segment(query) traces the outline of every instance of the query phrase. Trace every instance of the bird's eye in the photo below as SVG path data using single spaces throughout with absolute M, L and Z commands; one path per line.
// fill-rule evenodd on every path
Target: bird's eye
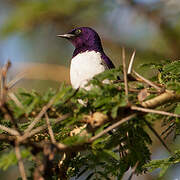
M 77 35 L 81 34 L 82 31 L 79 29 L 78 28 L 75 32 L 76 36 Z

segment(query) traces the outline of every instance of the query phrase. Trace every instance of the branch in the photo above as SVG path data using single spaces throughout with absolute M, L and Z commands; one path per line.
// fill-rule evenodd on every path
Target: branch
M 0 129 L 7 132 L 11 135 L 18 136 L 20 135 L 19 132 L 11 128 L 4 126 L 0 124 Z
M 52 128 L 49 121 L 49 118 L 46 112 L 45 115 L 45 116 L 48 129 L 49 133 L 52 143 L 56 143 L 56 142 Z
M 8 61 L 3 67 L 1 71 L 1 102 L 2 100 L 1 105 L 4 103 L 7 90 L 6 84 L 6 80 L 7 72 L 11 65 L 11 63 L 8 59 Z
M 24 166 L 20 151 L 19 145 L 17 143 L 15 146 L 15 153 L 18 160 L 18 164 L 20 173 L 22 178 L 22 180 L 27 180 L 27 179 Z
M 145 78 L 133 70 L 133 73 L 140 79 L 152 87 L 154 87 L 157 91 L 161 92 L 162 90 L 162 89 L 149 80 Z
M 32 122 L 25 131 L 25 134 L 28 134 L 33 128 L 40 120 L 41 118 L 47 111 L 52 105 L 55 99 L 55 95 L 48 103 L 48 104 L 44 106 L 37 116 L 35 118 L 33 122 L 32 120 Z
M 144 108 L 135 106 L 131 106 L 131 109 L 134 110 L 135 110 L 148 113 L 152 113 L 164 115 L 169 116 L 175 117 L 179 117 L 180 119 L 180 115 L 176 114 L 163 111 L 151 109 Z
M 124 80 L 125 88 L 125 95 L 128 96 L 128 86 L 127 73 L 126 68 L 125 55 L 125 49 L 123 46 L 122 51 L 122 55 L 123 69 Z
M 141 105 L 146 108 L 154 108 L 164 104 L 168 102 L 175 101 L 180 101 L 180 94 L 176 94 L 174 91 L 166 90 L 166 92 L 156 97 L 151 99 L 144 102 L 143 101 Z
M 126 122 L 135 117 L 136 117 L 137 114 L 135 113 L 133 114 L 132 114 L 120 120 L 107 128 L 98 134 L 94 136 L 91 138 L 90 138 L 89 142 L 93 142 L 94 141 L 108 132 L 116 128 L 125 122 Z
M 41 131 L 45 130 L 47 128 L 47 124 L 40 126 L 34 129 L 28 133 L 26 133 L 22 136 L 18 137 L 18 141 L 21 142 L 22 142 L 26 139 L 31 137 L 37 133 L 39 133 Z M 67 114 L 63 115 L 63 116 L 59 118 L 54 121 L 54 124 L 58 123 L 64 120 L 70 116 L 70 114 Z

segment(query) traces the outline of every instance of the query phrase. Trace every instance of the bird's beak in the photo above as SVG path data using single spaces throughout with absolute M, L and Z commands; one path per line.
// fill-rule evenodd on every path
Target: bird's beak
M 70 39 L 76 36 L 73 34 L 71 34 L 67 33 L 69 34 L 57 35 L 57 37 L 58 37 Z

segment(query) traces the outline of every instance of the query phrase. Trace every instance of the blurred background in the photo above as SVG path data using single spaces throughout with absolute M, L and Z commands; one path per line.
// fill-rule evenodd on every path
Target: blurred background
M 135 69 L 145 76 L 149 76 L 152 72 L 143 71 L 139 66 L 143 63 L 156 62 L 160 63 L 166 60 L 177 60 L 180 56 L 180 0 L 5 0 L 0 0 L 0 66 L 6 63 L 8 59 L 12 62 L 12 67 L 9 73 L 9 80 L 13 79 L 18 73 L 28 72 L 24 78 L 18 83 L 16 87 L 23 87 L 30 90 L 34 89 L 40 92 L 46 91 L 49 88 L 58 88 L 61 82 L 69 83 L 69 69 L 70 61 L 74 47 L 66 40 L 55 37 L 59 34 L 65 33 L 76 27 L 87 26 L 94 28 L 98 32 L 101 37 L 104 49 L 106 53 L 112 60 L 116 66 L 121 65 L 121 46 L 126 47 L 126 58 L 128 62 L 134 49 L 136 49 Z M 155 141 L 152 148 L 153 152 L 152 158 L 157 159 L 164 158 L 168 156 L 161 145 Z M 168 171 L 167 180 L 180 180 L 180 175 L 177 170 L 180 166 L 172 168 Z M 4 172 L 0 171 L 1 179 L 15 179 L 15 175 L 18 171 L 14 168 L 10 168 L 8 174 L 13 177 L 8 177 Z M 157 179 L 158 172 L 153 172 L 152 174 L 144 176 L 138 176 L 136 179 L 148 180 Z M 177 139 L 175 147 L 180 143 Z

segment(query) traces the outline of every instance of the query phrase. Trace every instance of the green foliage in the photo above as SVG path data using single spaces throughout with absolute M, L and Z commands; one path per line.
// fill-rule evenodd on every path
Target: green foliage
M 71 147 L 85 143 L 85 148 L 83 152 L 74 152 L 71 158 L 64 161 L 67 168 L 66 173 L 68 177 L 76 176 L 79 177 L 88 172 L 87 179 L 109 179 L 112 177 L 117 177 L 121 179 L 126 171 L 131 167 L 137 166 L 135 173 L 139 174 L 149 170 L 153 170 L 157 168 L 160 163 L 163 170 L 162 175 L 169 166 L 179 162 L 179 158 L 180 150 L 176 151 L 175 155 L 167 159 L 149 162 L 151 153 L 148 147 L 153 143 L 146 128 L 145 120 L 149 122 L 152 126 L 158 119 L 162 119 L 165 125 L 174 123 L 166 132 L 171 131 L 171 128 L 175 129 L 177 135 L 180 131 L 179 122 L 179 118 L 170 117 L 152 114 L 141 115 L 134 118 L 129 121 L 124 123 L 113 131 L 113 133 L 106 134 L 91 143 L 86 143 L 87 139 L 101 132 L 114 122 L 126 117 L 131 111 L 127 102 L 127 97 L 124 92 L 124 82 L 117 81 L 117 77 L 121 76 L 122 72 L 122 67 L 119 68 L 107 71 L 98 75 L 91 80 L 88 85 L 91 86 L 91 90 L 87 91 L 84 89 L 75 90 L 70 86 L 62 84 L 60 88 L 55 91 L 51 89 L 44 94 L 39 94 L 35 91 L 29 92 L 23 89 L 18 90 L 15 94 L 22 106 L 18 106 L 13 100 L 8 100 L 8 106 L 17 120 L 20 130 L 24 131 L 27 127 L 34 119 L 42 109 L 45 106 L 52 100 L 52 105 L 47 111 L 48 115 L 56 141 L 63 143 Z M 75 129 L 84 125 L 83 120 L 84 116 L 94 112 L 100 112 L 106 115 L 112 120 L 89 132 L 88 136 L 82 136 L 83 129 L 79 131 L 76 135 L 70 137 L 70 133 Z M 179 66 L 179 61 L 168 64 L 153 66 L 158 68 L 161 78 L 155 81 L 161 81 L 163 86 L 168 87 L 169 81 L 178 85 L 179 71 L 173 68 Z M 4 154 L 3 150 L 0 160 L 0 168 L 6 170 L 10 165 L 17 164 L 17 160 L 13 151 Z M 50 140 L 50 135 L 46 132 L 42 132 L 31 137 L 33 142 L 42 142 L 47 139 Z M 180 108 L 179 103 L 175 102 L 169 104 L 164 105 L 160 108 L 165 108 L 169 107 L 169 112 L 180 114 Z M 131 104 L 139 104 L 138 98 L 136 93 L 129 91 L 128 98 Z M 134 82 L 130 85 L 138 90 L 145 89 L 152 90 L 152 88 L 148 88 L 144 83 Z M 0 114 L 1 124 L 12 128 L 12 123 L 4 117 L 3 113 Z M 36 153 L 31 149 L 23 155 L 23 153 L 27 149 L 22 149 L 22 154 L 23 158 L 30 158 L 32 153 Z M 58 118 L 67 113 L 71 113 L 69 117 L 59 123 L 55 123 Z M 34 128 L 47 124 L 44 115 Z M 12 145 L 2 141 L 0 149 L 9 149 Z M 57 154 L 52 162 L 57 165 L 58 161 L 61 160 L 61 155 Z M 43 153 L 37 153 L 36 156 L 42 158 Z M 102 82 L 108 79 L 108 84 Z M 79 103 L 79 100 L 83 101 L 86 104 Z M 0 132 L 4 135 L 4 130 Z M 53 175 L 56 179 L 57 174 Z M 179 90 L 177 85 L 177 92 Z
M 159 64 L 152 63 L 148 64 L 145 64 L 141 67 L 145 67 L 147 68 L 152 67 L 150 68 L 155 69 L 159 71 L 158 76 L 157 75 L 156 80 L 161 84 L 163 84 L 170 88 L 170 87 L 175 88 L 172 90 L 180 91 L 180 84 L 179 86 L 180 80 L 180 60 L 172 62 L 169 61 L 166 61 L 162 64 L 163 63 Z
M 167 158 L 160 160 L 154 160 L 144 166 L 147 168 L 149 168 L 147 169 L 151 172 L 156 169 L 160 168 L 161 170 L 159 176 L 159 177 L 163 177 L 170 166 L 171 167 L 173 165 L 180 163 L 180 150 L 178 150 L 174 152 L 174 154 Z
M 163 63 L 165 64 L 154 64 L 146 65 L 143 67 L 149 66 L 154 69 L 158 69 L 158 76 L 155 78 L 157 82 L 162 84 L 166 88 L 170 90 L 174 90 L 178 95 L 180 92 L 180 61 L 175 61 L 173 62 L 167 61 Z M 176 164 L 180 162 L 180 151 L 176 150 L 170 157 L 160 160 L 153 160 L 149 163 L 144 166 L 146 168 L 151 172 L 155 170 L 160 168 L 161 170 L 159 174 L 159 177 L 164 177 L 165 174 L 169 168 Z M 180 118 L 173 118 L 169 116 L 170 117 L 161 117 L 163 121 L 163 126 L 168 126 L 166 130 L 161 135 L 165 135 L 165 139 L 166 139 L 168 135 L 175 131 L 174 139 L 176 136 L 180 134 Z M 179 102 L 177 103 L 170 103 L 162 107 L 160 107 L 165 109 L 168 108 L 170 112 L 177 114 L 180 114 L 180 106 Z M 154 120 L 156 121 L 161 116 L 159 115 L 154 115 L 150 114 L 148 115 L 147 116 L 147 120 L 152 122 Z

